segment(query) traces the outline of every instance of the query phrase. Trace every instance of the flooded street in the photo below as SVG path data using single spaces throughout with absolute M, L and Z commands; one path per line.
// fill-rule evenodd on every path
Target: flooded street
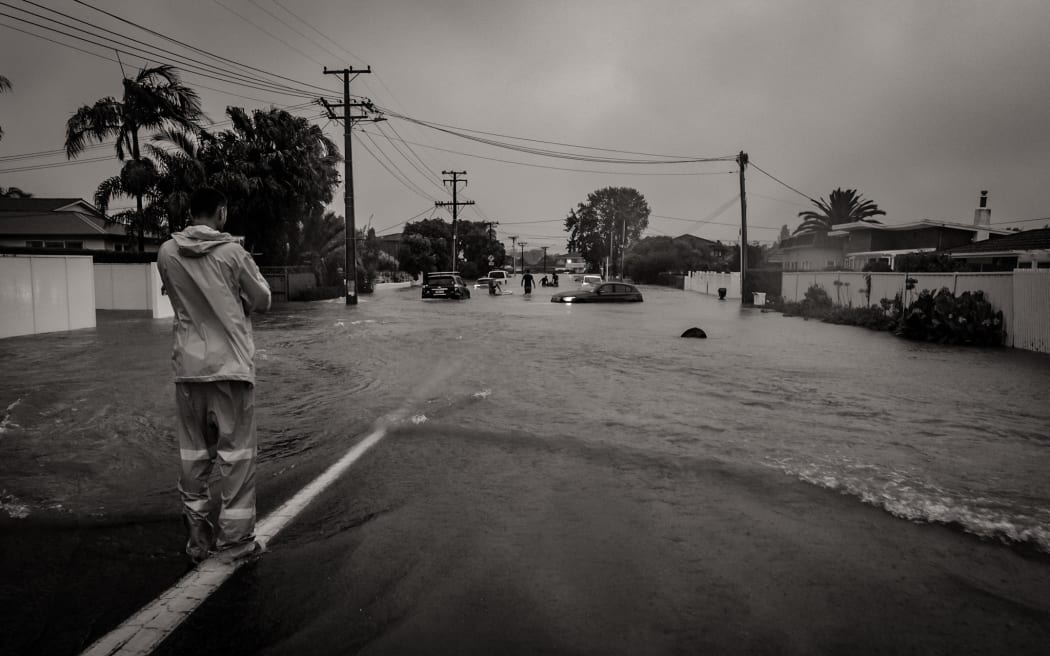
M 907 342 L 887 334 L 796 319 L 670 289 L 647 287 L 642 305 L 568 305 L 548 303 L 551 289 L 491 298 L 481 289 L 465 302 L 421 301 L 418 289 L 383 287 L 351 309 L 340 301 L 283 305 L 256 321 L 260 518 L 311 480 L 385 416 L 394 429 L 276 541 L 262 561 L 241 571 L 162 646 L 161 653 L 684 653 L 713 650 L 717 653 L 897 653 L 925 646 L 931 654 L 1000 643 L 1008 653 L 1038 653 L 1050 638 L 1050 357 L 1011 349 L 981 350 Z M 164 589 L 182 574 L 169 322 L 102 313 L 98 329 L 0 340 L 5 375 L 0 383 L 0 546 L 3 556 L 3 653 L 75 653 Z M 705 329 L 706 341 L 678 338 L 691 325 Z

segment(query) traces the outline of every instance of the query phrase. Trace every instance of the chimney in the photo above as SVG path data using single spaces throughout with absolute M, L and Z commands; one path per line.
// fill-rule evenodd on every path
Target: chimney
M 987 229 L 990 227 L 990 216 L 991 210 L 987 206 L 987 197 L 988 191 L 982 189 L 979 206 L 975 211 L 974 218 L 974 225 L 979 228 L 976 232 L 974 238 L 974 242 L 983 241 L 989 238 L 990 234 Z

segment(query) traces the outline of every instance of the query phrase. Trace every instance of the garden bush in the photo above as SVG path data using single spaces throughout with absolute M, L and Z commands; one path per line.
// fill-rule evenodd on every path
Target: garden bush
M 945 287 L 935 293 L 924 289 L 902 314 L 897 331 L 898 335 L 911 339 L 953 344 L 971 344 L 985 346 L 1001 345 L 1005 336 L 1002 312 L 994 310 L 981 291 L 963 293 L 957 296 Z

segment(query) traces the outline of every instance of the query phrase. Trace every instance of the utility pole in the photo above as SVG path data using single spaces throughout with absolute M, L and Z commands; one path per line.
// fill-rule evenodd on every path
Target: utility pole
M 344 277 L 346 281 L 345 298 L 346 305 L 354 305 L 358 303 L 357 291 L 358 285 L 356 247 L 357 243 L 353 183 L 353 173 L 351 139 L 351 132 L 354 121 L 369 119 L 368 115 L 351 115 L 351 107 L 363 107 L 369 110 L 375 110 L 370 101 L 350 102 L 349 85 L 351 78 L 363 73 L 371 73 L 370 66 L 365 69 L 340 69 L 330 70 L 325 66 L 323 73 L 341 76 L 343 84 L 343 103 L 334 105 L 322 98 L 321 102 L 325 106 L 330 118 L 337 119 L 334 110 L 339 108 L 343 109 L 344 137 L 344 168 L 345 232 Z
M 513 276 L 516 269 L 515 266 L 515 259 L 516 241 L 518 237 L 517 234 L 509 237 L 512 242 L 512 249 L 511 253 L 512 257 L 512 270 L 511 275 Z
M 453 219 L 452 222 L 452 271 L 455 272 L 458 258 L 457 251 L 457 219 L 459 206 L 474 205 L 475 201 L 469 201 L 459 202 L 457 196 L 459 176 L 466 176 L 466 171 L 442 171 L 442 175 L 451 176 L 451 179 L 444 179 L 445 184 L 451 183 L 453 200 L 451 202 L 443 201 L 435 202 L 435 207 L 442 207 L 451 206 Z M 467 180 L 462 180 L 466 187 Z
M 626 222 L 626 216 L 622 217 L 623 230 L 623 234 L 620 246 L 620 257 L 619 280 L 624 281 L 624 264 L 626 240 L 627 235 Z
M 547 272 L 547 251 L 550 246 L 542 246 L 543 254 L 543 272 L 545 276 Z
M 742 304 L 749 302 L 745 296 L 748 260 L 747 262 L 747 209 L 745 187 L 745 172 L 748 162 L 748 155 L 744 151 L 740 151 L 737 158 L 737 162 L 739 166 L 740 199 L 741 207 L 741 253 L 740 257 L 741 273 L 740 287 L 741 289 L 741 300 Z
M 518 241 L 518 245 L 521 249 L 521 265 L 522 273 L 526 272 L 525 271 L 525 267 L 524 250 L 528 242 L 524 241 Z
M 488 228 L 488 233 L 490 241 L 495 241 L 495 232 L 493 226 L 499 225 L 499 222 L 487 221 L 486 224 Z

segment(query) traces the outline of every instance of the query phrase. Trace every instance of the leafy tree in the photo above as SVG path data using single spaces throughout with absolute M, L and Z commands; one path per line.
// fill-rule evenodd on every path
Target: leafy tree
M 877 219 L 870 218 L 878 215 L 885 215 L 885 211 L 879 209 L 875 203 L 869 200 L 865 200 L 853 189 L 844 190 L 837 188 L 828 197 L 827 202 L 823 199 L 814 202 L 819 211 L 807 210 L 798 214 L 804 220 L 795 230 L 793 234 L 826 233 L 836 225 L 860 221 L 875 223 L 880 223 Z
M 407 233 L 403 234 L 400 244 L 398 259 L 402 270 L 417 278 L 421 273 L 439 270 L 434 252 L 434 240 L 417 232 Z
M 31 198 L 33 193 L 26 192 L 17 187 L 0 187 L 0 198 Z
M 403 231 L 402 247 L 398 257 L 404 270 L 414 275 L 426 272 L 451 270 L 451 255 L 452 231 L 451 224 L 443 219 L 436 218 L 407 223 Z M 414 240 L 406 248 L 405 239 L 412 235 L 422 237 L 424 241 Z M 410 268 L 405 268 L 406 262 Z
M 661 274 L 670 273 L 682 273 L 695 270 L 710 270 L 722 268 L 724 264 L 723 260 L 705 246 L 697 248 L 685 240 L 676 240 L 666 236 L 645 237 L 631 246 L 625 258 L 625 272 L 634 282 L 647 283 L 662 283 Z
M 161 215 L 158 211 L 144 212 L 143 201 L 156 183 L 157 171 L 156 165 L 143 155 L 140 140 L 140 131 L 173 128 L 196 131 L 202 114 L 199 97 L 195 91 L 183 85 L 177 70 L 168 64 L 155 67 L 141 69 L 134 79 L 124 77 L 122 98 L 105 97 L 90 105 L 81 106 L 67 122 L 65 148 L 68 159 L 76 158 L 92 141 L 101 143 L 108 138 L 116 137 L 115 151 L 119 160 L 125 162 L 119 175 L 104 182 L 105 187 L 96 192 L 96 202 L 102 211 L 106 210 L 108 199 L 116 195 L 128 195 L 136 198 L 136 211 L 127 218 L 133 218 L 132 230 L 137 233 L 139 250 L 144 250 L 145 232 L 160 228 L 155 223 Z
M 640 238 L 642 232 L 647 228 L 650 209 L 643 195 L 633 188 L 619 187 L 607 187 L 588 194 L 587 200 L 571 210 L 565 221 L 565 230 L 569 233 L 568 246 L 569 251 L 579 252 L 592 270 L 599 270 L 603 260 L 608 254 L 614 266 L 618 268 L 618 254 Z
M 335 144 L 325 136 L 322 130 L 305 119 L 274 108 L 248 113 L 241 108 L 231 107 L 226 110 L 233 127 L 217 134 L 201 131 L 197 157 L 203 166 L 208 183 L 224 192 L 229 200 L 229 215 L 227 228 L 231 233 L 243 235 L 250 251 L 260 252 L 261 263 L 277 265 L 296 263 L 299 259 L 301 236 L 304 221 L 323 210 L 332 199 L 340 176 L 336 165 L 342 158 Z
M 11 90 L 12 86 L 10 80 L 4 76 L 0 75 L 0 93 Z M 3 136 L 3 130 L 1 125 L 0 127 L 0 140 Z
M 345 239 L 345 218 L 330 211 L 314 211 L 304 220 L 300 229 L 301 239 L 298 257 L 299 261 L 312 267 L 319 286 L 327 286 L 340 279 L 338 269 L 344 265 Z

